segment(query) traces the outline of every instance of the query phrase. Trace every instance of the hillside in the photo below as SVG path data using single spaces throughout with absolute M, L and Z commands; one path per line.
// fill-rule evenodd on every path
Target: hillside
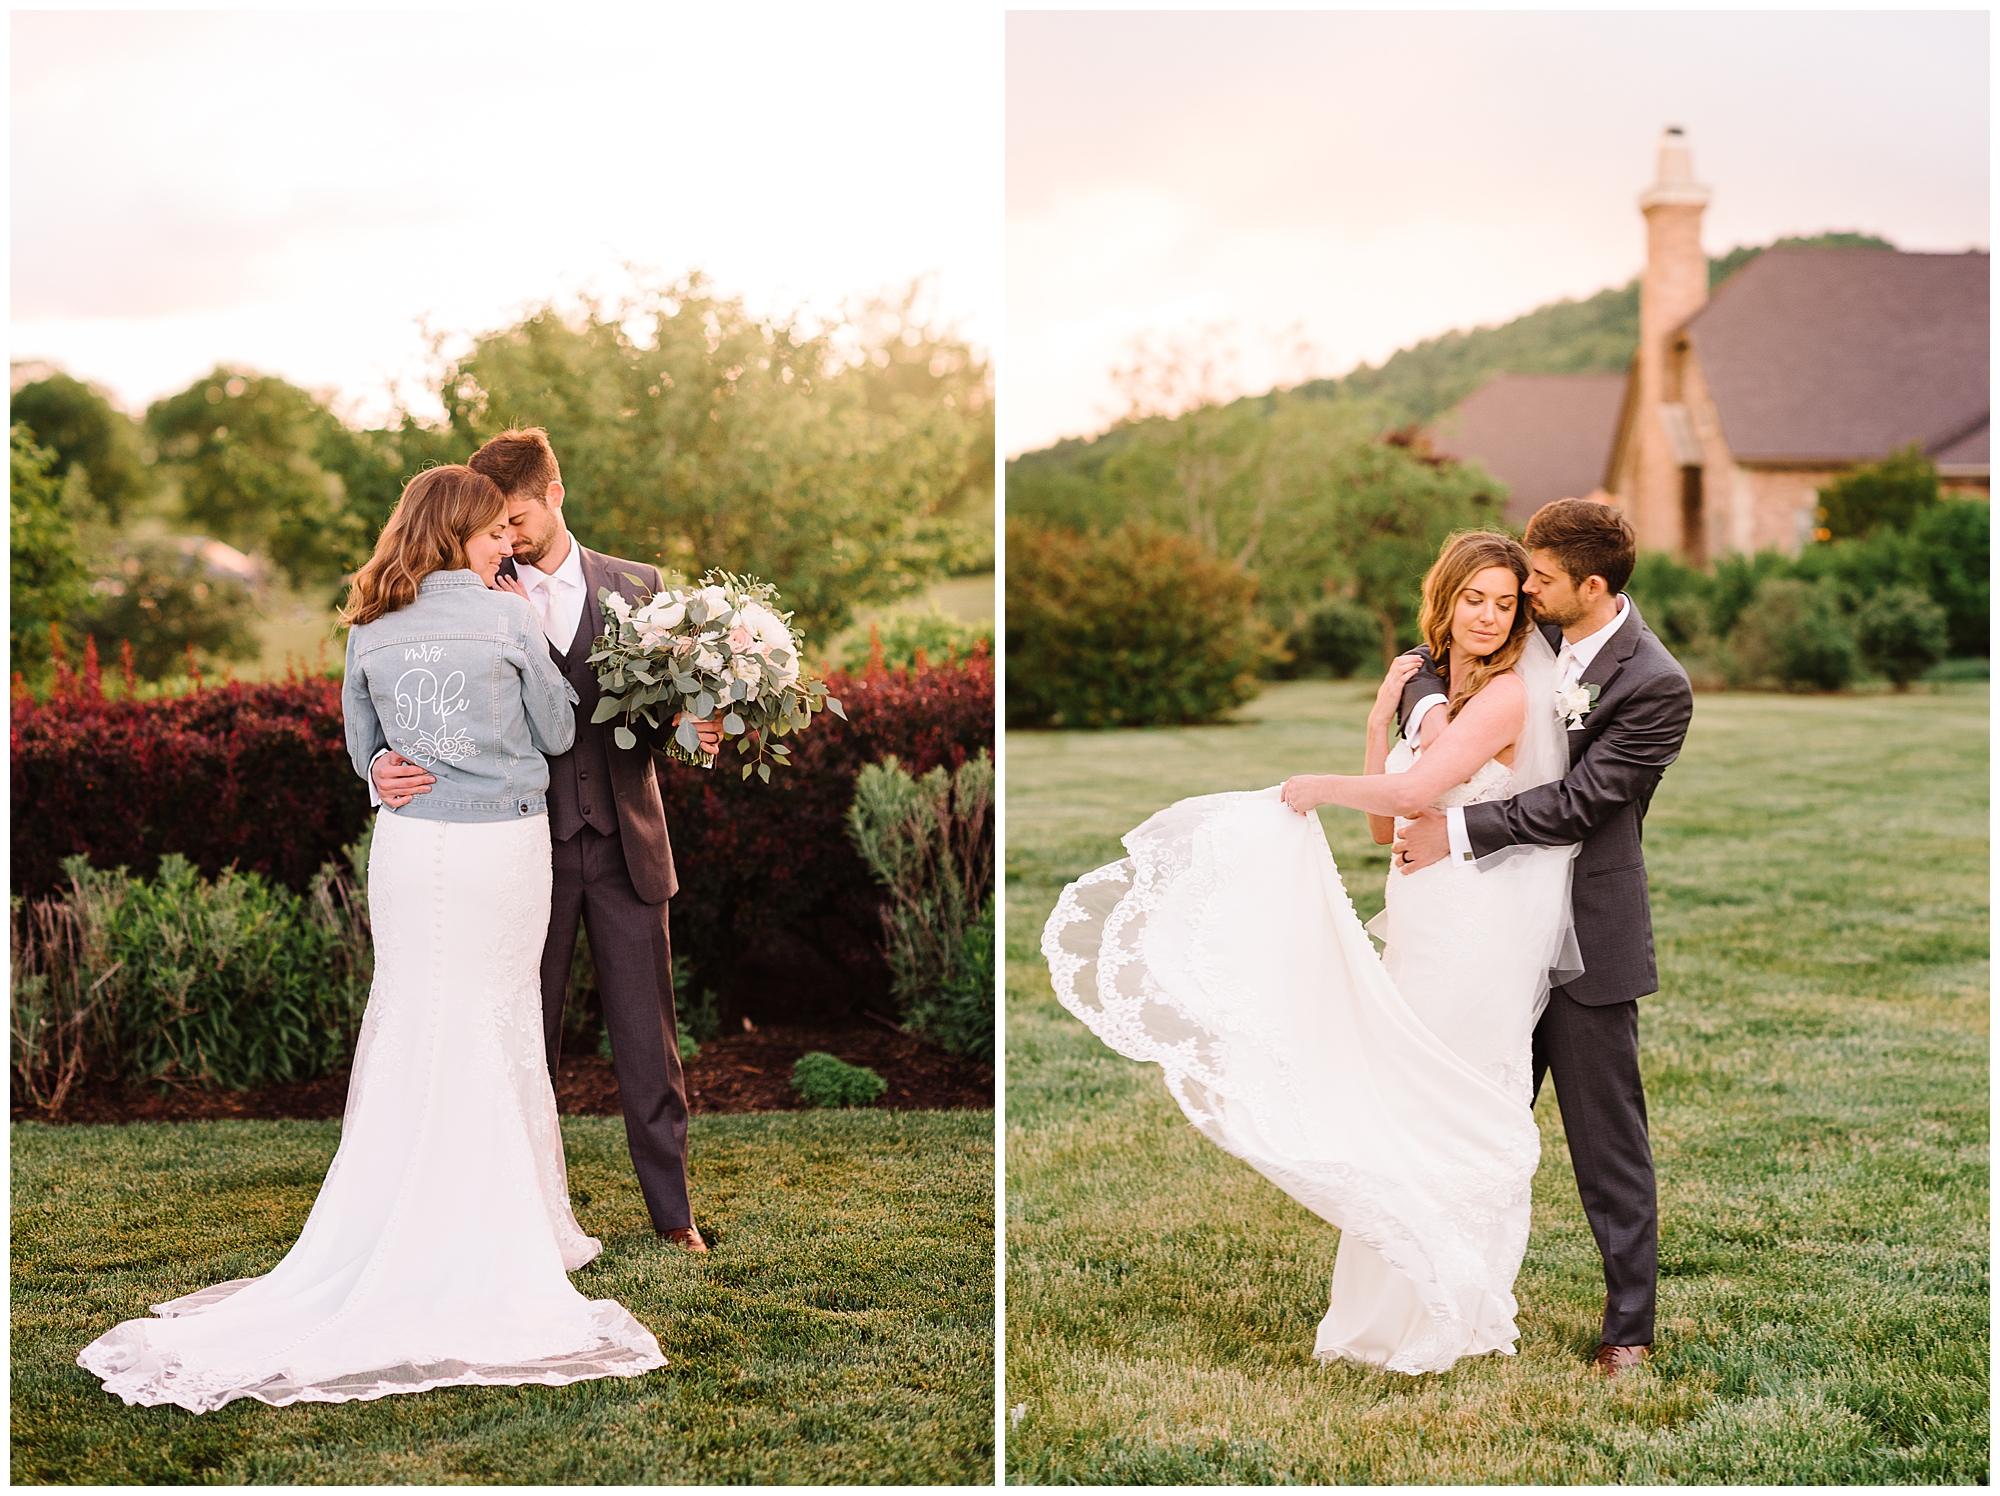
M 1640 282 L 1636 279 L 1579 301 L 1565 300 L 1545 305 L 1501 325 L 1448 333 L 1396 352 L 1379 367 L 1361 366 L 1341 378 L 1317 380 L 1295 387 L 1296 395 L 1366 402 L 1378 429 L 1387 430 L 1412 423 L 1427 424 L 1460 402 L 1496 373 L 1623 372 L 1637 347 Z M 1124 445 L 1123 428 L 1116 427 L 1091 439 L 1069 439 L 1013 459 L 1008 465 L 1008 513 L 1054 517 L 1075 511 L 1081 490 L 1094 489 L 1105 462 Z M 1710 261 L 1711 290 L 1770 247 L 1894 249 L 1887 240 L 1860 233 L 1830 233 L 1809 237 L 1782 238 L 1770 246 L 1742 246 Z M 1249 404 L 1269 406 L 1270 396 L 1245 397 Z

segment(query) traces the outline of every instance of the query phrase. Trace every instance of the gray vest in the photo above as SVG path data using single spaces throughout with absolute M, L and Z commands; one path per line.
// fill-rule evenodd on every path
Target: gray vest
M 590 720 L 601 694 L 593 668 L 587 663 L 594 640 L 590 630 L 590 608 L 581 608 L 576 636 L 565 654 L 549 646 L 551 657 L 578 693 L 575 746 L 570 752 L 547 759 L 550 781 L 547 797 L 552 840 L 562 842 L 572 838 L 587 824 L 606 837 L 616 835 L 619 828 L 607 753 L 607 739 L 615 724 L 610 722 L 593 724 Z

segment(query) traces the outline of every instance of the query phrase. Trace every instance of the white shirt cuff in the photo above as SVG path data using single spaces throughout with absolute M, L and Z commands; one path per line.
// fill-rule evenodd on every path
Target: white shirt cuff
M 1402 735 L 1414 748 L 1417 744 L 1418 736 L 1424 716 L 1432 707 L 1448 703 L 1444 694 L 1433 694 L 1419 701 L 1411 711 L 1403 726 Z
M 1473 860 L 1473 853 L 1466 828 L 1462 807 L 1449 807 L 1445 812 L 1451 856 L 1454 861 L 1469 862 Z
M 371 808 L 380 808 L 383 803 L 382 799 L 373 777 L 372 771 L 374 762 L 391 750 L 386 747 L 377 751 L 370 761 L 370 771 L 366 778 L 369 792 Z

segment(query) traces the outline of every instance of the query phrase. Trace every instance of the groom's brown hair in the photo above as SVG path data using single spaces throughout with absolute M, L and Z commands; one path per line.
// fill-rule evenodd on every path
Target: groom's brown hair
M 467 466 L 491 479 L 511 499 L 531 499 L 545 502 L 548 483 L 560 481 L 559 467 L 544 428 L 511 428 L 488 441 L 468 459 Z
M 1602 576 L 1613 597 L 1622 592 L 1633 571 L 1636 558 L 1636 535 L 1631 525 L 1617 508 L 1599 501 L 1569 498 L 1547 503 L 1531 517 L 1525 533 L 1525 544 L 1532 550 L 1548 550 L 1578 588 L 1592 575 Z

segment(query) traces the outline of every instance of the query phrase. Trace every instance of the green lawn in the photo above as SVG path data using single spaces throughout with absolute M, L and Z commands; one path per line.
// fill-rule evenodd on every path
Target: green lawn
M 695 1118 L 690 1136 L 696 1218 L 718 1235 L 705 1262 L 655 1243 L 615 1118 L 563 1119 L 577 1216 L 606 1251 L 572 1279 L 588 1297 L 616 1297 L 658 1336 L 670 1367 L 639 1378 L 590 1381 L 562 1388 L 456 1388 L 358 1403 L 271 1408 L 247 1399 L 197 1418 L 177 1408 L 127 1408 L 73 1363 L 77 1349 L 114 1323 L 203 1284 L 268 1270 L 296 1237 L 338 1142 L 338 1123 L 254 1122 L 13 1129 L 12 1472 L 15 1483 L 971 1483 L 992 1481 L 992 1114 L 844 1112 Z
M 1192 1131 L 1150 1068 L 1117 1059 L 1053 1001 L 1038 953 L 1039 929 L 1063 882 L 1120 854 L 1117 835 L 1184 795 L 1275 784 L 1292 772 L 1358 769 L 1370 685 L 1318 682 L 1275 687 L 1230 726 L 1108 734 L 1011 733 L 1008 742 L 1008 1383 L 1010 1479 L 1020 1482 L 1984 1482 L 1988 1476 L 1987 691 L 1859 697 L 1699 696 L 1686 753 L 1665 778 L 1646 827 L 1663 991 L 1640 1005 L 1643 1056 L 1661 1190 L 1661 1302 L 1654 1368 L 1607 1386 L 1586 1368 L 1603 1305 L 1599 1262 L 1576 1196 L 1552 1089 L 1543 1088 L 1534 1234 L 1520 1281 L 1522 1352 L 1419 1379 L 1311 1359 L 1338 1234 Z M 1357 814 L 1327 810 L 1323 819 L 1362 918 L 1378 910 L 1387 862 Z

